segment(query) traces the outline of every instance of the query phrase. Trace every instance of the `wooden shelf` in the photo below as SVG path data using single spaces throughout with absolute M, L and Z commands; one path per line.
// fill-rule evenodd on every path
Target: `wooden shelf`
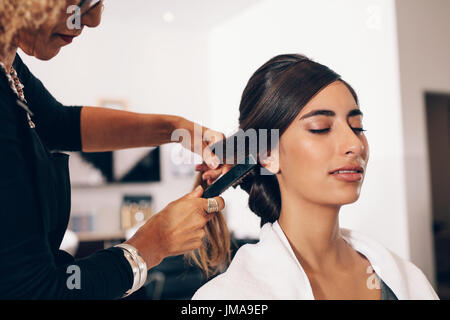
M 116 232 L 78 232 L 76 233 L 78 237 L 80 242 L 87 241 L 106 241 L 111 240 L 124 239 L 126 234 L 122 231 L 118 231 Z

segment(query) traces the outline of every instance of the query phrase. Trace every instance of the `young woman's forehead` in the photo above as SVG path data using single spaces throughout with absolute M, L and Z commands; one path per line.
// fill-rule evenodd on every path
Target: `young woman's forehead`
M 302 117 L 314 110 L 328 110 L 332 111 L 336 114 L 349 111 L 355 109 L 359 109 L 353 96 L 349 90 L 344 83 L 340 83 L 334 82 L 321 90 L 303 107 L 298 117 Z

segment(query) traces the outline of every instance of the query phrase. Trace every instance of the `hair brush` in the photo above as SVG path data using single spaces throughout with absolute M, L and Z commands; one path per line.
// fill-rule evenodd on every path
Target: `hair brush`
M 214 183 L 207 187 L 202 196 L 204 198 L 211 198 L 219 195 L 229 188 L 232 187 L 236 188 L 243 180 L 246 176 L 250 174 L 255 167 L 260 165 L 257 163 L 258 155 L 256 150 L 251 150 L 249 142 L 253 142 L 247 137 L 243 140 L 238 138 L 243 134 L 238 132 L 225 140 L 220 141 L 210 146 L 211 151 L 219 158 L 221 164 L 229 164 L 234 166 L 229 171 L 217 179 Z M 235 147 L 241 143 L 245 143 L 243 148 Z M 227 150 L 233 150 L 227 154 Z M 237 145 L 235 142 L 237 139 Z

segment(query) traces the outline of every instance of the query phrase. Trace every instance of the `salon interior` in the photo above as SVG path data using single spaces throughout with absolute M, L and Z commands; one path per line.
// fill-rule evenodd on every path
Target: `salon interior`
M 398 255 L 412 261 L 425 273 L 441 299 L 450 299 L 450 41 L 450 2 L 446 0 L 227 0 L 123 0 L 105 1 L 102 23 L 98 28 L 85 30 L 83 35 L 51 61 L 44 63 L 20 53 L 24 61 L 60 102 L 66 105 L 93 105 L 143 113 L 161 113 L 178 115 L 229 135 L 238 129 L 239 101 L 246 83 L 253 72 L 268 59 L 281 53 L 302 53 L 338 71 L 358 92 L 371 152 L 360 197 L 357 202 L 340 208 L 340 226 L 358 230 L 376 239 Z M 119 243 L 130 237 L 140 225 L 172 201 L 191 191 L 197 174 L 193 168 L 200 160 L 174 142 L 155 148 L 143 148 L 101 153 L 70 152 L 72 200 L 71 219 L 61 248 L 80 258 Z M 186 263 L 182 256 L 168 257 L 158 266 L 149 271 L 146 285 L 126 299 L 188 299 L 206 281 L 200 269 Z M 258 218 L 248 209 L 246 192 L 231 188 L 222 195 L 226 202 L 225 217 L 232 236 L 232 254 L 243 244 L 258 242 L 260 226 Z

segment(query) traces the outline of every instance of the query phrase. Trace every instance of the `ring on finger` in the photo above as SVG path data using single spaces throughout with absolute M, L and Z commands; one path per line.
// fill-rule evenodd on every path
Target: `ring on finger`
M 208 205 L 207 212 L 210 213 L 215 213 L 219 212 L 219 206 L 218 201 L 214 198 L 208 198 Z

